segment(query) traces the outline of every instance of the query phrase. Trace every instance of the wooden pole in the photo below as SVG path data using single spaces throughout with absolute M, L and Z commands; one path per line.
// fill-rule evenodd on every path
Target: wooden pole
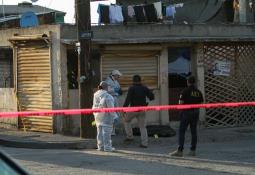
M 78 31 L 77 35 L 80 45 L 78 57 L 78 65 L 79 87 L 79 105 L 81 109 L 87 108 L 91 108 L 92 107 L 93 99 L 93 93 L 91 67 L 90 48 L 91 50 L 91 36 L 92 38 L 91 32 L 90 9 L 90 0 L 75 0 L 76 18 L 77 31 Z M 95 138 L 95 129 L 92 125 L 92 123 L 94 119 L 93 115 L 81 115 L 80 132 L 80 137 L 85 138 Z

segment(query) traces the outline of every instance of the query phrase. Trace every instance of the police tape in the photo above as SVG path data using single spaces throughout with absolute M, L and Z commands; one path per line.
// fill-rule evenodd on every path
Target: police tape
M 65 115 L 75 115 L 90 114 L 98 112 L 130 112 L 151 111 L 172 110 L 183 110 L 187 109 L 206 108 L 211 108 L 232 107 L 253 106 L 255 106 L 255 102 L 232 102 L 230 103 L 217 103 L 197 104 L 173 105 L 150 106 L 130 107 L 121 107 L 107 108 L 87 109 L 73 109 L 53 110 L 33 111 L 8 112 L 0 112 L 0 118 L 22 117 L 35 116 L 33 117 L 40 116 L 44 116 Z

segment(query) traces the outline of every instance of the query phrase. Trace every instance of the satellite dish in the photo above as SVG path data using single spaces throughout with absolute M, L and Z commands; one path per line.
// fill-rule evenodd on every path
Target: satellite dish
M 39 0 L 31 0 L 31 2 L 37 2 Z
M 20 22 L 20 26 L 23 27 L 31 27 L 38 26 L 39 24 L 38 19 L 35 13 L 30 11 L 26 12 L 21 16 Z

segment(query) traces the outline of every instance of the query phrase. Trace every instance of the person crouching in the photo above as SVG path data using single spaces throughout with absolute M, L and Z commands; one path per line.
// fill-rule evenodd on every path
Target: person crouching
M 112 145 L 111 135 L 113 128 L 113 121 L 117 114 L 114 112 L 109 113 L 107 112 L 95 112 L 97 113 L 93 113 L 95 118 L 95 121 L 97 129 L 97 149 L 100 151 L 107 151 L 111 152 L 116 150 L 115 149 Z M 104 81 L 102 81 L 99 85 L 97 90 L 94 94 L 93 101 L 93 105 L 92 109 L 105 108 L 110 108 L 114 107 L 114 98 L 107 92 L 108 86 L 108 84 Z

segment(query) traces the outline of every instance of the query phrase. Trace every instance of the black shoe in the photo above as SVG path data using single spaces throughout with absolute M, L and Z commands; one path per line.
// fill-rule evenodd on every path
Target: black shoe
M 177 157 L 183 157 L 183 152 L 178 150 L 175 151 L 169 154 L 172 156 Z
M 141 144 L 140 143 L 139 147 L 143 148 L 147 148 L 149 147 Z

